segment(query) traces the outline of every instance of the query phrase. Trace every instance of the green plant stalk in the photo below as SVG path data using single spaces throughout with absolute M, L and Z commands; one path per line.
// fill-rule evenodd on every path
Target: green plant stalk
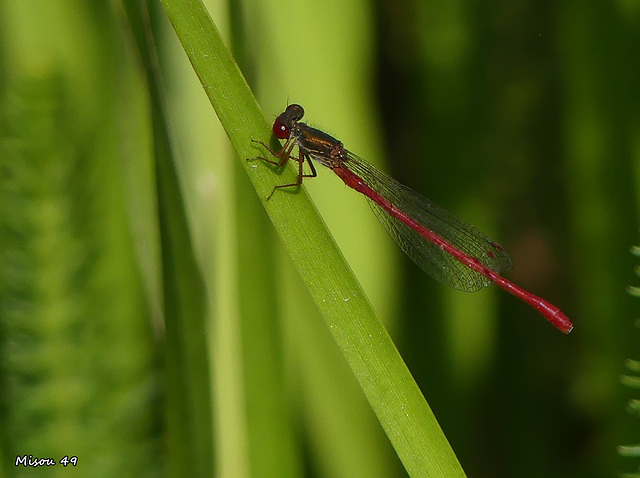
M 195 260 L 185 209 L 183 196 L 179 187 L 176 167 L 170 142 L 158 76 L 154 46 L 150 41 L 151 37 L 146 29 L 148 24 L 146 5 L 140 2 L 124 1 L 123 5 L 139 55 L 144 66 L 151 104 L 157 197 L 159 236 L 161 241 L 163 301 L 166 336 L 164 343 L 165 364 L 167 441 L 170 454 L 167 462 L 168 476 L 184 476 L 188 469 L 190 476 L 199 477 L 211 476 L 213 472 L 213 451 L 211 423 L 211 399 L 208 345 L 202 331 L 206 308 L 204 284 Z
M 274 175 L 269 168 L 258 162 L 250 162 L 245 159 L 261 153 L 252 143 L 252 139 L 270 142 L 271 130 L 246 82 L 201 2 L 190 0 L 161 0 L 164 8 L 186 53 L 265 208 L 331 333 L 353 372 L 374 411 L 410 476 L 465 476 L 455 455 L 418 387 L 386 331 L 382 326 L 341 253 L 303 188 L 299 194 L 278 194 L 267 203 L 266 199 L 274 184 Z M 278 182 L 293 182 L 295 177 L 292 169 L 287 168 Z

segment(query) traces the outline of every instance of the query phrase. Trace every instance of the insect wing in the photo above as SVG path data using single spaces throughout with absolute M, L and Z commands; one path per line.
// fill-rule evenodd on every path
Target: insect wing
M 348 151 L 348 156 L 343 166 L 361 178 L 378 194 L 406 215 L 436 234 L 444 240 L 467 255 L 476 259 L 486 267 L 500 274 L 512 268 L 512 260 L 503 247 L 470 224 L 466 223 L 428 199 L 380 171 L 362 159 Z M 402 250 L 419 266 L 428 274 L 440 282 L 462 291 L 472 292 L 491 284 L 490 280 L 465 265 L 388 212 L 372 199 L 368 197 L 375 214 L 388 232 Z

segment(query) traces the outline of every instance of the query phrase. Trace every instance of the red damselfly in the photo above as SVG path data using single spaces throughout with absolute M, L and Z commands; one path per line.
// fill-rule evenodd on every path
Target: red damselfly
M 343 180 L 346 185 L 365 195 L 370 201 L 377 216 L 402 250 L 419 266 L 436 280 L 460 290 L 472 292 L 493 283 L 535 308 L 557 328 L 565 333 L 571 332 L 573 326 L 569 319 L 558 307 L 512 283 L 500 274 L 512 268 L 511 258 L 504 248 L 473 226 L 466 223 L 431 201 L 383 173 L 361 158 L 347 150 L 340 141 L 327 134 L 300 121 L 304 115 L 304 110 L 300 105 L 292 104 L 274 121 L 273 130 L 275 137 L 286 140 L 280 151 L 275 151 L 263 142 L 257 142 L 268 150 L 277 160 L 260 157 L 254 157 L 282 167 L 290 158 L 298 163 L 298 182 L 275 186 L 268 199 L 272 197 L 276 189 L 299 186 L 304 178 L 317 176 L 312 159 L 329 168 Z M 309 165 L 311 173 L 304 174 L 303 167 L 305 160 Z M 297 145 L 299 153 L 297 158 L 292 153 Z

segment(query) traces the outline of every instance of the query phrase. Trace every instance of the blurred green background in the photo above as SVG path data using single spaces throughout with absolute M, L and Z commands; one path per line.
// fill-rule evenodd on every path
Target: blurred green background
M 194 476 L 392 477 L 407 476 L 297 276 L 226 138 L 158 2 L 150 2 L 150 23 L 133 15 L 142 2 L 0 1 L 0 379 L 2 475 L 177 476 L 190 464 Z M 628 1 L 527 1 L 331 0 L 317 2 L 206 2 L 270 122 L 291 102 L 305 106 L 307 122 L 339 138 L 350 149 L 499 240 L 511 252 L 516 266 L 508 278 L 561 307 L 574 322 L 574 332 L 564 337 L 527 306 L 493 287 L 470 295 L 438 285 L 398 251 L 361 198 L 325 169 L 305 184 L 375 308 L 390 331 L 467 474 L 476 477 L 598 477 L 638 471 L 638 459 L 618 456 L 616 448 L 640 441 L 637 419 L 627 411 L 627 402 L 638 394 L 620 384 L 626 359 L 638 358 L 637 301 L 625 289 L 640 282 L 633 272 L 639 260 L 628 252 L 638 241 L 640 111 L 640 4 Z M 155 191 L 164 187 L 152 155 L 158 151 L 149 88 L 135 42 L 153 31 L 163 82 L 158 94 L 166 110 L 181 190 L 173 206 L 184 212 L 189 232 L 174 262 L 191 268 L 204 286 L 182 287 L 175 309 L 191 313 L 184 337 L 165 325 L 168 257 L 160 249 L 168 240 Z M 14 467 L 16 456 L 78 457 L 78 467 Z M 196 356 L 176 361 L 171 345 L 195 344 Z M 170 432 L 188 422 L 184 437 Z

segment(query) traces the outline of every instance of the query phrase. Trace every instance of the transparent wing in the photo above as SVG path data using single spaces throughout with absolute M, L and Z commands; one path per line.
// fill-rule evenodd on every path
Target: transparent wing
M 350 151 L 341 166 L 364 180 L 374 191 L 412 219 L 421 224 L 464 253 L 476 259 L 486 267 L 500 274 L 512 268 L 512 260 L 503 247 L 470 224 L 466 223 L 428 199 L 380 171 Z M 419 266 L 428 274 L 440 282 L 462 291 L 472 292 L 490 284 L 490 280 L 466 266 L 389 213 L 369 197 L 368 199 L 377 217 L 402 250 Z

